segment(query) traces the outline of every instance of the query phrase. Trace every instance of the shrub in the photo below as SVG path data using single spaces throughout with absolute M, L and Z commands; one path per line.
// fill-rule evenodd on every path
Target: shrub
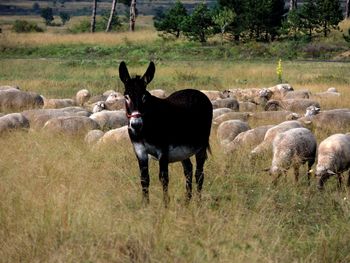
M 90 20 L 86 19 L 82 20 L 80 23 L 73 25 L 70 29 L 69 27 L 69 32 L 73 33 L 77 33 L 90 32 Z M 96 22 L 95 32 L 102 32 L 106 29 L 109 17 L 107 14 L 102 15 L 100 19 L 99 17 Z M 116 31 L 121 28 L 122 24 L 118 16 L 114 15 L 112 19 L 111 31 Z
M 18 33 L 37 32 L 43 32 L 44 30 L 35 23 L 26 21 L 27 20 L 16 20 L 14 23 L 13 27 L 13 31 L 14 31 Z

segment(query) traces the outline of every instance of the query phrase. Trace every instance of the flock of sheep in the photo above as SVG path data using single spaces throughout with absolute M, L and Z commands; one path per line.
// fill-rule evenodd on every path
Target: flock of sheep
M 213 103 L 213 126 L 216 131 L 216 136 L 221 146 L 226 153 L 234 153 L 244 148 L 249 150 L 251 160 L 272 151 L 273 157 L 270 172 L 275 176 L 274 183 L 291 168 L 294 168 L 295 180 L 298 180 L 300 166 L 307 163 L 308 167 L 308 177 L 310 182 L 311 168 L 317 157 L 316 174 L 318 178 L 318 187 L 323 188 L 325 181 L 334 174 L 338 177 L 338 185 L 341 185 L 341 173 L 350 168 L 350 134 L 336 133 L 320 142 L 317 150 L 317 140 L 311 131 L 322 130 L 337 132 L 345 132 L 350 124 L 350 109 L 337 109 L 321 111 L 320 98 L 339 98 L 340 94 L 335 88 L 331 88 L 324 92 L 313 94 L 307 90 L 294 91 L 290 84 L 280 84 L 270 88 L 254 89 L 232 89 L 224 91 L 203 91 Z M 87 89 L 80 90 L 73 99 L 48 99 L 36 93 L 23 91 L 18 86 L 0 86 L 0 134 L 17 129 L 44 130 L 54 133 L 61 133 L 69 135 L 84 135 L 87 143 L 94 145 L 128 140 L 127 125 L 128 121 L 124 109 L 124 95 L 111 90 L 93 97 Z M 268 123 L 277 123 L 277 125 L 266 125 L 250 129 L 249 122 L 262 120 Z M 149 91 L 152 95 L 162 98 L 166 98 L 166 93 L 161 89 Z M 350 186 L 349 178 L 346 185 Z

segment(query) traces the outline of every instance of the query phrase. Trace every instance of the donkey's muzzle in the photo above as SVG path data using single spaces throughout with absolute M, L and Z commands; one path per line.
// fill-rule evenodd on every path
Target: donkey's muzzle
M 141 130 L 143 126 L 143 121 L 141 117 L 131 117 L 129 121 L 129 127 L 137 133 L 137 132 L 141 131 Z

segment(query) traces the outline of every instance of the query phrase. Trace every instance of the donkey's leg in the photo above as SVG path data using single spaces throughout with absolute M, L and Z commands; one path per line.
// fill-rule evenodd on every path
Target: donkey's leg
M 142 159 L 138 159 L 139 164 L 141 181 L 142 191 L 142 200 L 144 204 L 148 204 L 149 202 L 149 183 L 150 183 L 148 167 L 148 158 L 144 158 Z
M 163 157 L 161 157 L 159 161 L 159 180 L 161 181 L 163 188 L 163 195 L 164 203 L 165 207 L 167 207 L 170 199 L 168 193 L 169 176 L 168 175 L 168 159 Z
M 182 164 L 183 168 L 185 177 L 186 179 L 186 202 L 190 201 L 190 200 L 192 197 L 192 182 L 193 170 L 193 166 L 190 159 L 189 158 L 184 160 L 183 159 Z
M 203 148 L 195 155 L 196 159 L 196 167 L 195 176 L 196 180 L 198 197 L 201 198 L 201 192 L 204 180 L 204 174 L 203 170 L 204 164 L 206 160 L 207 156 L 206 148 Z

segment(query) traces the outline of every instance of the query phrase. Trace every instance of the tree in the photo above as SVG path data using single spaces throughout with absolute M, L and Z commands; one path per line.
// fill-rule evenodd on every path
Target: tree
M 320 23 L 319 21 L 319 17 L 317 13 L 317 8 L 318 8 L 317 4 L 317 0 L 306 0 L 299 10 L 298 10 L 300 21 L 300 28 L 302 32 L 308 35 L 311 40 L 313 32 L 316 28 L 318 28 Z
M 226 7 L 236 13 L 236 16 L 234 22 L 229 25 L 226 30 L 234 35 L 234 40 L 239 41 L 242 34 L 246 29 L 247 31 L 247 19 L 246 15 L 249 11 L 248 1 L 244 0 L 218 0 L 219 7 L 221 8 Z
M 134 31 L 135 31 L 136 14 L 136 0 L 131 0 L 130 7 L 130 15 L 129 30 L 133 32 Z
M 158 14 L 158 17 L 155 18 L 154 24 L 155 28 L 159 31 L 165 31 L 166 33 L 173 34 L 177 39 L 180 35 L 181 29 L 181 25 L 186 17 L 187 16 L 187 12 L 184 6 L 180 1 L 176 1 L 174 5 L 168 10 L 163 14 Z
M 320 32 L 324 32 L 323 33 L 326 38 L 331 29 L 337 29 L 338 27 L 339 22 L 343 20 L 343 16 L 340 3 L 339 0 L 317 0 L 317 13 L 319 14 Z
M 192 40 L 197 40 L 201 42 L 202 43 L 206 42 L 207 38 L 213 33 L 212 27 L 213 27 L 212 15 L 206 4 L 202 3 L 201 3 L 196 6 L 191 15 L 186 17 L 183 22 L 181 26 L 184 33 L 184 34 Z
M 96 24 L 96 16 L 97 4 L 97 0 L 93 0 L 92 16 L 91 19 L 90 28 L 90 32 L 93 32 L 91 33 L 95 32 Z
M 107 23 L 106 32 L 109 32 L 111 29 L 112 22 L 115 12 L 117 0 L 113 0 L 112 3 L 112 5 L 110 15 Z
M 71 17 L 70 16 L 67 12 L 60 12 L 59 15 L 61 19 L 63 25 L 65 25 L 66 22 L 70 20 Z
M 45 24 L 48 25 L 50 25 L 54 19 L 53 14 L 53 9 L 49 7 L 45 8 L 44 7 L 41 11 L 41 17 L 45 20 Z
M 290 0 L 289 9 L 291 11 L 297 9 L 297 0 Z
M 226 7 L 222 8 L 224 9 L 219 9 L 217 13 L 213 15 L 213 22 L 220 27 L 221 37 L 221 43 L 223 43 L 223 38 L 226 31 L 226 28 L 231 24 L 232 24 L 236 16 L 236 14 L 233 10 Z

